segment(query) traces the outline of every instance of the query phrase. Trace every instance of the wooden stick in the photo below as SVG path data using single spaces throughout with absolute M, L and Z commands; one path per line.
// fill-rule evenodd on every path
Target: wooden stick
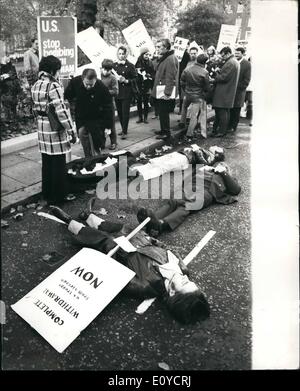
M 148 217 L 139 225 L 127 236 L 126 237 L 127 240 L 129 240 L 139 232 L 151 219 L 152 218 Z M 111 249 L 107 255 L 110 257 L 116 253 L 120 247 L 118 244 L 116 247 L 115 246 L 112 250 Z

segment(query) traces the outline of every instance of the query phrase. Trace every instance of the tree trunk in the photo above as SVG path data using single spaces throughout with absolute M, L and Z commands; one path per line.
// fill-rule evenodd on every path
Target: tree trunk
M 77 17 L 77 24 L 78 32 L 79 32 L 93 26 L 96 20 L 97 8 L 97 0 L 77 0 L 77 11 L 76 9 Z

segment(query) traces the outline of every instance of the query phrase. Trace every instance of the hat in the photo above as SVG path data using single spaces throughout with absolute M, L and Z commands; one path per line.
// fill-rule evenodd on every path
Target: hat
M 147 47 L 142 47 L 140 50 L 140 55 L 142 55 L 150 51 L 149 50 Z

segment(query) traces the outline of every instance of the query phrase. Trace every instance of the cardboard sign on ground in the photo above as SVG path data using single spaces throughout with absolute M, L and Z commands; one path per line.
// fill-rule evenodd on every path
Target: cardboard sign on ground
M 94 319 L 128 283 L 135 276 L 134 272 L 103 253 L 89 248 L 83 248 L 69 260 L 16 303 L 11 308 L 26 321 L 61 354 Z

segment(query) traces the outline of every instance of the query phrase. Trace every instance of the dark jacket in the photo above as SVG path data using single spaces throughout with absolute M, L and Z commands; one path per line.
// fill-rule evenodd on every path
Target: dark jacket
M 142 54 L 138 59 L 134 68 L 139 69 L 140 73 L 138 72 L 137 82 L 140 93 L 145 94 L 150 94 L 153 86 L 154 79 L 155 73 L 154 66 L 151 60 L 145 60 Z M 144 73 L 146 79 L 145 79 L 141 73 Z
M 87 90 L 84 85 L 82 80 L 82 76 L 78 76 L 70 80 L 65 92 L 65 98 L 70 102 L 75 102 L 75 117 L 77 128 L 81 127 L 87 120 L 99 120 L 103 122 L 104 126 L 111 126 L 106 122 L 110 121 L 111 115 L 112 98 L 107 87 L 103 84 L 101 80 L 97 80 L 95 86 L 91 89 Z
M 160 58 L 155 77 L 152 93 L 151 95 L 156 99 L 156 87 L 159 85 L 165 85 L 165 89 L 164 91 L 165 95 L 170 96 L 172 92 L 175 85 L 176 89 L 175 96 L 177 96 L 178 90 L 178 74 L 179 64 L 173 50 L 166 53 Z
M 208 75 L 208 71 L 204 67 L 197 63 L 191 66 L 186 68 L 183 72 L 181 78 L 181 86 L 187 97 L 197 100 L 198 98 L 205 99 L 206 95 L 210 88 Z
M 168 262 L 167 251 L 160 247 L 160 243 L 155 239 L 148 236 L 144 231 L 140 231 L 129 241 L 136 247 L 137 251 L 132 253 L 127 253 L 120 248 L 114 256 L 115 259 L 135 272 L 136 274 L 126 287 L 124 291 L 136 297 L 143 298 L 149 298 L 165 295 L 166 291 L 163 278 L 159 271 L 158 266 Z M 72 237 L 76 242 L 82 246 L 94 248 L 106 254 L 116 246 L 112 236 L 100 230 L 88 227 L 85 227 L 80 230 L 79 234 Z M 186 267 L 180 260 L 179 265 L 183 272 L 186 273 Z
M 123 76 L 125 79 L 129 80 L 129 84 L 119 82 L 119 91 L 118 95 L 115 99 L 131 99 L 133 95 L 133 85 L 136 80 L 137 76 L 137 74 L 134 65 L 127 60 L 126 59 L 125 64 L 120 64 L 117 62 L 114 63 L 113 67 L 119 76 Z
M 240 61 L 240 70 L 237 88 L 233 107 L 242 107 L 244 103 L 245 100 L 246 90 L 250 82 L 251 78 L 251 63 L 244 58 Z
M 222 67 L 220 73 L 216 76 L 215 81 L 215 89 L 213 99 L 212 106 L 218 108 L 226 108 L 228 109 L 233 107 L 237 86 L 238 81 L 240 64 L 234 57 L 232 54 L 226 61 Z
M 10 76 L 0 81 L 0 97 L 4 95 L 5 95 L 5 100 L 15 104 L 17 103 L 17 95 L 22 91 L 15 67 L 10 61 L 9 63 L 0 65 L 0 75 L 6 74 Z

